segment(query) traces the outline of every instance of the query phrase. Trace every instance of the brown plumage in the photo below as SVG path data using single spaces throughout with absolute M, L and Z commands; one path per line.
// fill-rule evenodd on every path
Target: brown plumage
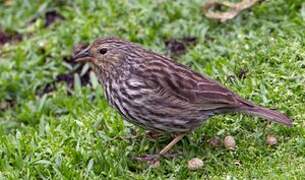
M 85 49 L 74 56 L 75 61 L 90 61 L 94 66 L 95 71 L 105 90 L 105 94 L 110 104 L 117 109 L 126 120 L 141 127 L 155 131 L 174 133 L 179 135 L 174 141 L 180 140 L 185 133 L 192 131 L 211 116 L 217 114 L 233 112 L 238 112 L 252 114 L 273 121 L 290 126 L 292 122 L 288 117 L 279 112 L 258 106 L 242 98 L 218 83 L 204 75 L 198 73 L 183 65 L 177 63 L 166 57 L 145 49 L 140 46 L 130 42 L 114 38 L 108 38 L 104 39 L 98 39 Z M 166 153 L 171 146 L 164 150 L 160 154 Z

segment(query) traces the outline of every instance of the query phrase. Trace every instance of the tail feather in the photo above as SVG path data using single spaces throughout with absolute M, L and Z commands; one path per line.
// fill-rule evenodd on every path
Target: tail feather
M 276 122 L 284 124 L 290 127 L 291 125 L 292 127 L 292 120 L 290 118 L 283 114 L 277 111 L 261 107 L 255 106 L 253 107 L 248 107 L 244 109 L 242 109 L 242 112 L 253 115 L 270 120 Z

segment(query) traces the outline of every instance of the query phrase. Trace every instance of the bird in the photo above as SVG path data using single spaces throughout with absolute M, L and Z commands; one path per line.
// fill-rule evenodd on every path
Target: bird
M 170 58 L 145 48 L 138 44 L 114 37 L 98 38 L 85 48 L 74 52 L 72 57 L 75 62 L 82 63 L 90 62 L 95 73 L 105 92 L 105 96 L 110 105 L 116 109 L 122 116 L 124 120 L 153 132 L 166 133 L 174 135 L 173 140 L 158 153 L 158 157 L 163 156 L 178 142 L 187 134 L 200 127 L 202 123 L 212 116 L 221 114 L 232 113 L 243 113 L 256 116 L 289 126 L 292 126 L 292 120 L 284 114 L 255 104 L 243 98 L 216 81 L 204 74 L 193 71 L 190 67 L 180 64 Z

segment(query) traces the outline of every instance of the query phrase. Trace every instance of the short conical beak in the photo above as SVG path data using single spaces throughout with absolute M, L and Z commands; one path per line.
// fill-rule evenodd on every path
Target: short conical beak
M 78 53 L 72 57 L 73 61 L 76 62 L 91 62 L 93 59 L 93 57 L 90 53 L 89 48 L 87 48 L 83 50 Z

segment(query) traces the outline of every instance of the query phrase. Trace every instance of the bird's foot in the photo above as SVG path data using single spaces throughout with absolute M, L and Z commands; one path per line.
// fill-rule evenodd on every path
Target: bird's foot
M 134 158 L 139 161 L 146 162 L 151 165 L 153 165 L 158 161 L 159 161 L 161 157 L 170 158 L 174 158 L 178 155 L 175 153 L 168 153 L 163 155 L 157 154 L 148 154 Z
M 159 160 L 161 156 L 158 154 L 149 154 L 141 156 L 134 158 L 139 161 L 146 162 L 151 165 L 155 164 L 158 160 L 159 162 Z

